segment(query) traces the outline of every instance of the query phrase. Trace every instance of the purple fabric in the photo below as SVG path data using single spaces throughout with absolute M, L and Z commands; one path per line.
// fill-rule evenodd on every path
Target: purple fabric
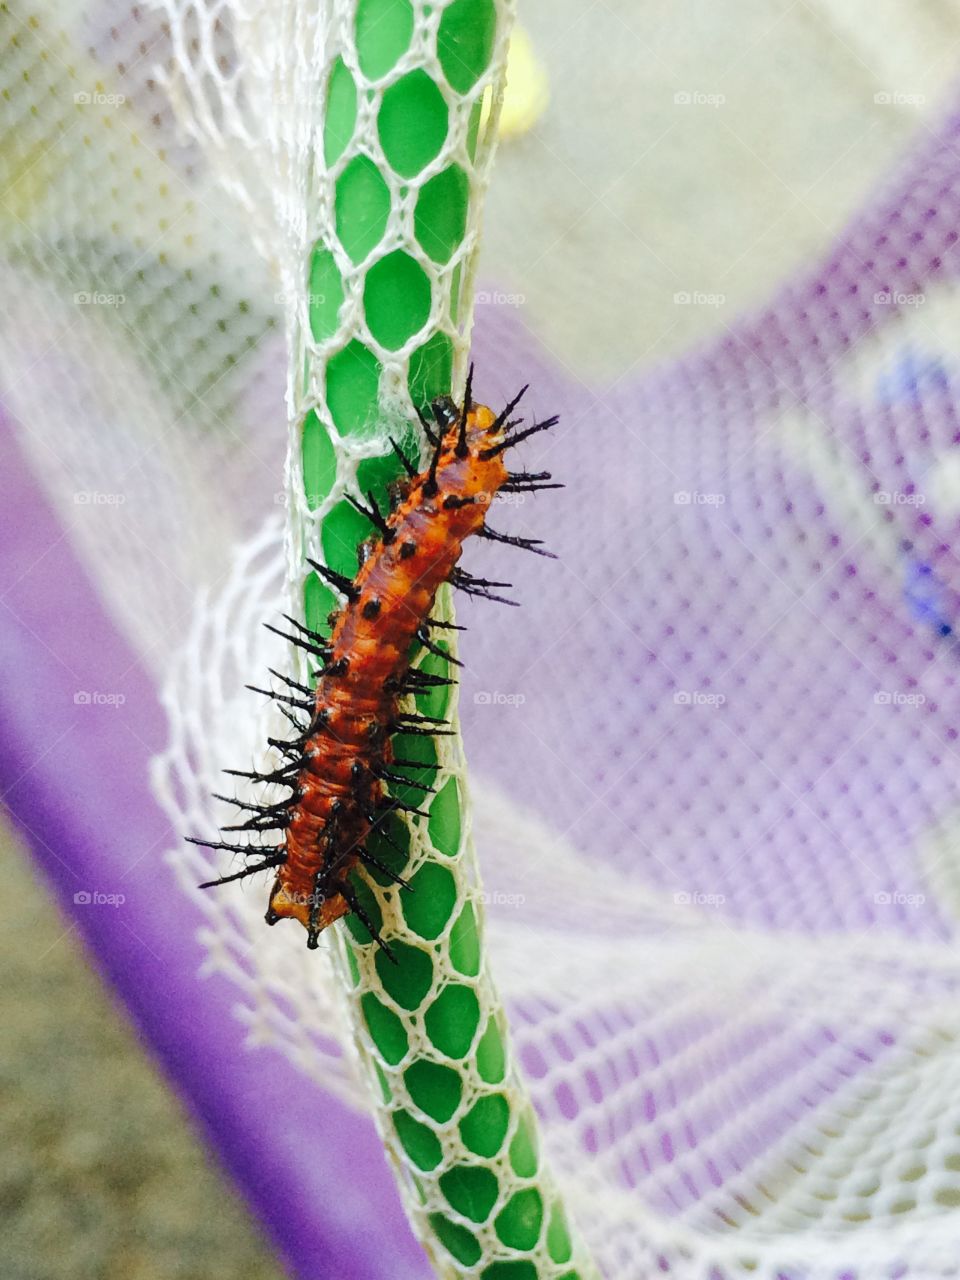
M 811 932 L 876 928 L 943 940 L 953 929 L 927 884 L 919 843 L 958 807 L 960 519 L 924 491 L 930 468 L 959 451 L 960 365 L 934 327 L 910 322 L 959 276 L 960 117 L 916 146 L 899 172 L 818 265 L 780 292 L 771 305 L 685 358 L 602 392 L 557 372 L 517 319 L 481 307 L 474 348 L 481 398 L 496 404 L 526 381 L 535 389 L 530 413 L 562 412 L 561 428 L 518 449 L 514 466 L 547 467 L 568 487 L 496 513 L 496 528 L 544 538 L 561 557 L 557 564 L 485 549 L 467 557 L 472 571 L 512 580 L 524 610 L 501 610 L 468 601 L 460 611 L 471 630 L 462 702 L 470 766 L 498 780 L 587 853 L 664 892 L 713 895 L 722 913 L 743 923 Z M 791 446 L 806 431 L 814 434 L 853 488 L 855 519 L 838 497 L 827 470 L 808 469 Z M 865 392 L 849 377 L 849 364 L 883 336 L 875 377 Z M 886 545 L 863 534 L 877 523 Z M 507 699 L 474 702 L 492 689 Z
M 164 743 L 166 725 L 151 682 L 108 617 L 27 467 L 8 427 L 0 431 L 0 508 L 5 513 L 0 555 L 0 779 L 5 803 L 102 971 L 124 1000 L 144 1040 L 189 1105 L 207 1138 L 262 1220 L 292 1273 L 306 1280 L 424 1280 L 431 1271 L 406 1222 L 374 1126 L 305 1080 L 277 1052 L 245 1048 L 242 1025 L 230 1015 L 235 995 L 226 978 L 197 979 L 203 954 L 194 937 L 201 919 L 183 899 L 161 854 L 176 837 L 152 798 L 147 781 L 148 760 Z M 82 901 L 82 895 L 124 895 L 122 905 Z M 295 1094 L 312 1101 L 287 1110 L 283 1100 Z
M 519 315 L 482 307 L 474 340 L 478 398 L 496 405 L 530 382 L 529 416 L 562 412 L 561 427 L 516 450 L 513 466 L 551 470 L 567 489 L 494 510 L 490 523 L 503 532 L 543 538 L 560 560 L 549 563 L 500 547 L 470 548 L 468 570 L 513 584 L 519 611 L 466 600 L 458 615 L 468 627 L 461 699 L 467 757 L 474 775 L 493 778 L 589 860 L 615 868 L 624 881 L 778 939 L 787 956 L 797 933 L 875 942 L 908 965 L 912 940 L 942 944 L 956 936 L 956 904 L 941 891 L 951 861 L 936 839 L 956 830 L 960 807 L 960 515 L 936 483 L 939 466 L 960 467 L 960 371 L 952 290 L 960 273 L 960 116 L 920 142 L 898 172 L 823 258 L 760 310 L 696 352 L 604 391 L 586 385 L 548 360 Z M 831 1104 L 853 1080 L 910 1038 L 901 1020 L 855 1026 L 829 1002 L 809 1003 L 804 1016 L 737 1024 L 691 1061 L 649 1013 L 650 988 L 640 979 L 634 998 L 597 999 L 594 1017 L 633 1024 L 637 1055 L 646 1044 L 666 1081 L 650 1114 L 623 1116 L 631 1153 L 614 1178 L 667 1218 L 716 1203 L 740 1170 L 759 1169 L 801 1127 L 807 1109 Z M 535 897 L 548 869 L 542 857 L 488 890 Z M 609 920 L 573 907 L 575 936 L 608 935 Z M 916 1018 L 935 1017 L 938 979 L 916 988 Z M 611 1046 L 603 1064 L 610 1078 L 644 1075 Z M 559 1088 L 541 1086 L 557 1124 L 567 1115 Z M 777 1049 L 762 1074 L 751 1073 L 750 1058 L 768 1042 Z M 815 1062 L 817 1091 L 784 1084 Z M 734 1063 L 736 1086 L 703 1100 Z M 585 1132 L 581 1155 L 588 1162 L 602 1141 Z M 890 998 L 878 962 L 875 1007 Z M 743 1095 L 754 1102 L 749 1130 L 741 1122 Z

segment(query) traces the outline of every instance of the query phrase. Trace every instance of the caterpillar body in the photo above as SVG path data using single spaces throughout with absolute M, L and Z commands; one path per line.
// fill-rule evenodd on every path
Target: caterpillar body
M 558 488 L 547 472 L 509 472 L 504 453 L 530 435 L 556 425 L 556 416 L 521 429 L 522 419 L 510 419 L 526 387 L 498 414 L 471 401 L 472 370 L 461 407 L 445 396 L 431 403 L 433 422 L 417 412 L 432 450 L 428 466 L 419 472 L 396 442 L 390 441 L 407 475 L 394 485 L 390 514 L 383 514 L 368 494 L 369 507 L 354 503 L 370 520 L 375 532 L 361 549 L 361 566 L 352 580 L 312 561 L 313 568 L 345 598 L 332 617 L 329 639 L 290 618 L 293 633 L 275 631 L 321 662 L 313 688 L 273 672 L 285 686 L 285 692 L 256 690 L 278 700 L 298 729 L 290 742 L 272 741 L 282 756 L 278 768 L 264 772 L 225 771 L 264 784 L 278 784 L 290 792 L 278 802 L 255 805 L 227 796 L 250 815 L 221 831 L 279 835 L 279 842 L 262 845 L 187 837 L 195 843 L 245 855 L 244 869 L 204 883 L 206 889 L 270 870 L 274 876 L 265 920 L 297 919 L 306 929 L 308 947 L 315 948 L 322 930 L 353 911 L 390 958 L 394 958 L 357 895 L 349 875 L 360 863 L 377 869 L 406 886 L 364 843 L 395 811 L 423 812 L 387 791 L 390 781 L 430 790 L 393 770 L 417 763 L 395 757 L 391 743 L 392 733 L 433 735 L 450 731 L 445 721 L 401 709 L 401 699 L 455 681 L 410 667 L 410 653 L 416 642 L 454 662 L 432 637 L 436 630 L 451 626 L 431 617 L 438 589 L 445 581 L 473 595 L 514 604 L 492 590 L 510 585 L 473 577 L 457 566 L 466 538 L 476 535 L 550 556 L 538 541 L 497 533 L 486 524 L 490 504 L 496 493 Z

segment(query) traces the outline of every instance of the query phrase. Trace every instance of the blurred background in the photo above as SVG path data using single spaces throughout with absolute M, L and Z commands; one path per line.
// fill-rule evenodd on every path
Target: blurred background
M 960 13 L 946 0 L 747 0 L 721 6 L 706 0 L 520 0 L 520 19 L 529 44 L 515 71 L 516 114 L 500 153 L 487 203 L 479 307 L 510 306 L 515 324 L 535 335 L 553 359 L 581 384 L 609 385 L 709 340 L 824 251 L 902 154 L 953 106 L 960 47 Z M 6 1225 L 3 1272 L 14 1280 L 269 1278 L 281 1273 L 271 1253 L 95 970 L 74 928 L 63 918 L 16 838 L 0 831 L 2 943 L 5 979 L 2 987 L 3 1191 Z M 79 59 L 128 61 L 130 31 L 90 6 L 13 3 L 0 10 L 6 76 L 19 77 L 26 44 L 61 60 L 66 39 Z M 1 209 L 8 238 L 23 233 L 25 192 L 45 166 L 41 149 L 26 163 L 8 136 Z M 46 352 L 22 351 L 5 365 L 0 404 L 17 407 L 13 384 L 51 371 Z M 149 39 L 127 76 L 144 83 L 154 55 Z M 68 148 L 83 146 L 82 129 L 59 141 Z M 158 52 L 164 53 L 162 32 L 150 27 Z M 171 634 L 182 622 L 168 610 Z M 0 601 L 14 584 L 0 582 Z M 158 588 L 177 598 L 175 584 Z
M 0 1009 L 4 1031 L 0 1071 L 3 1095 L 3 1198 L 5 1274 L 16 1280 L 126 1276 L 134 1280 L 164 1280 L 168 1277 L 271 1280 L 283 1273 L 254 1223 L 194 1130 L 181 1102 L 165 1084 L 125 1015 L 99 977 L 77 935 L 27 861 L 26 852 L 5 827 L 0 844 L 4 885 Z

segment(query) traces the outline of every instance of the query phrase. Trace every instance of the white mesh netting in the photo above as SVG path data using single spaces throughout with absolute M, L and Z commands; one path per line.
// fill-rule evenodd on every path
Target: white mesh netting
M 558 328 L 537 262 L 522 263 L 500 220 L 504 300 L 539 291 L 540 322 L 510 303 L 485 309 L 475 350 L 482 398 L 494 403 L 531 379 L 539 409 L 564 413 L 565 435 L 522 459 L 557 471 L 573 492 L 498 510 L 498 527 L 548 539 L 561 564 L 509 566 L 523 617 L 466 612 L 464 711 L 473 810 L 460 835 L 480 849 L 489 953 L 557 1181 L 604 1276 L 937 1278 L 960 1273 L 960 1069 L 957 1064 L 958 767 L 956 725 L 958 297 L 954 256 L 960 189 L 956 127 L 919 103 L 889 128 L 892 141 L 917 136 L 906 162 L 837 243 L 770 306 L 693 356 L 599 395 L 575 363 L 576 298 Z M 369 270 L 415 236 L 416 192 L 454 162 L 480 192 L 483 160 L 465 150 L 474 91 L 451 96 L 448 140 L 408 183 L 388 184 L 388 211 L 367 251 L 344 249 L 333 186 L 359 154 L 388 169 L 374 126 L 386 90 L 423 62 L 442 8 L 417 5 L 407 51 L 379 75 L 351 67 L 359 91 L 354 133 L 323 175 L 304 171 L 321 73 L 344 51 L 344 7 L 310 20 L 307 7 L 77 5 L 4 8 L 2 369 L 4 404 L 106 599 L 165 689 L 173 736 L 161 783 L 182 829 L 210 829 L 210 791 L 222 766 L 253 760 L 268 728 L 242 684 L 286 656 L 260 625 L 300 595 L 300 552 L 380 445 L 330 415 L 324 359 L 360 339 L 376 354 L 389 419 L 407 418 L 410 357 L 433 325 L 464 347 L 450 292 L 469 287 L 477 223 L 468 221 L 446 261 L 413 251 L 434 286 L 418 329 L 404 336 L 369 325 Z M 256 887 L 202 898 L 209 962 L 235 979 L 253 1044 L 278 1046 L 310 1077 L 359 1107 L 368 1105 L 328 959 L 263 926 L 263 893 Z M 286 428 L 312 407 L 341 440 L 331 496 L 303 503 L 299 452 L 283 481 Z M 540 179 L 554 196 L 571 183 L 570 154 L 547 126 L 538 149 L 522 138 L 494 216 Z M 322 240 L 344 288 L 335 333 L 310 316 L 301 263 Z M 602 66 L 627 18 L 606 8 L 593 44 L 571 27 L 543 55 Z M 630 335 L 615 262 L 594 249 L 584 287 L 602 284 Z M 516 239 L 549 247 L 579 222 L 544 210 Z M 187 893 L 211 864 L 202 851 L 177 851 L 177 879 Z M 870 93 L 904 98 L 889 51 Z M 679 261 L 670 292 L 693 308 L 699 292 Z M 830 246 L 816 213 L 816 236 L 793 239 L 797 256 Z M 372 219 L 381 217 L 370 168 L 359 174 Z M 613 107 L 599 102 L 610 147 L 619 154 Z M 531 336 L 530 328 L 567 359 L 561 372 Z M 889 156 L 872 153 L 862 193 Z M 443 756 L 441 778 L 463 775 L 458 759 Z M 857 151 L 853 126 L 831 162 Z M 688 75 L 675 92 L 709 97 Z M 621 372 L 640 354 L 624 339 Z M 563 122 L 564 80 L 553 80 Z
M 272 192 L 279 216 L 262 218 L 264 253 L 283 238 L 280 263 L 289 347 L 288 606 L 317 627 L 336 600 L 304 563 L 304 551 L 340 572 L 355 572 L 357 541 L 368 532 L 346 499 L 364 500 L 369 485 L 383 499 L 382 459 L 390 430 L 411 447 L 413 407 L 450 386 L 453 357 L 462 353 L 473 271 L 480 204 L 497 112 L 480 128 L 481 97 L 499 100 L 510 9 L 484 1 L 423 8 L 375 2 L 319 10 L 295 4 L 273 30 L 264 12 L 235 15 L 238 74 L 223 75 L 202 35 L 195 54 L 178 38 L 179 70 L 192 92 L 188 126 L 215 154 L 251 210 L 261 201 L 261 163 L 248 138 L 257 131 L 278 169 Z M 395 886 L 366 879 L 367 907 L 401 961 L 394 971 L 372 945 L 333 944 L 341 980 L 352 993 L 352 1025 L 372 1088 L 381 1095 L 377 1119 L 419 1234 L 441 1274 L 490 1275 L 490 1266 L 518 1261 L 545 1276 L 571 1272 L 576 1253 L 548 1174 L 539 1164 L 530 1109 L 505 1048 L 499 1003 L 481 953 L 482 909 L 469 830 L 462 756 L 455 745 L 407 736 L 397 755 L 423 761 L 434 791 L 430 801 L 415 792 L 424 816 L 408 824 L 410 899 L 401 907 Z M 196 779 L 195 754 L 210 737 L 208 717 L 187 713 L 188 744 L 179 740 L 157 770 L 159 790 L 179 825 L 211 826 L 207 805 L 184 808 L 173 795 L 184 763 Z M 245 947 L 227 944 L 242 977 L 264 970 L 252 937 Z M 323 990 L 319 1013 L 337 996 L 333 976 L 316 965 L 305 978 Z M 229 716 L 246 758 L 261 762 L 264 748 L 241 732 L 242 713 Z M 222 940 L 241 937 L 230 919 L 215 909 L 213 933 Z M 290 979 L 280 950 L 270 983 L 276 996 Z M 455 713 L 455 699 L 432 695 L 430 714 Z M 175 719 L 187 691 L 175 688 L 168 700 Z M 179 855 L 191 885 L 200 859 Z M 215 30 L 216 12 L 200 12 L 200 24 Z M 316 1070 L 325 1059 L 306 1043 Z M 297 675 L 308 680 L 308 663 L 300 660 Z M 297 1034 L 312 1039 L 308 1017 Z M 288 115 L 303 127 L 280 127 Z M 196 85 L 208 89 L 198 105 Z

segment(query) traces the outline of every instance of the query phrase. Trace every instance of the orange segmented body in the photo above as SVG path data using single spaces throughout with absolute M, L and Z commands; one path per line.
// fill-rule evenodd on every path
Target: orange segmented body
M 282 744 L 284 760 L 275 771 L 241 776 L 289 787 L 291 796 L 273 805 L 241 805 L 254 815 L 224 831 L 282 833 L 282 843 L 262 846 L 195 840 L 199 844 L 239 851 L 260 861 L 208 884 L 219 884 L 269 869 L 276 872 L 266 917 L 269 924 L 290 917 L 306 927 L 308 946 L 315 947 L 321 930 L 354 910 L 375 939 L 390 953 L 357 897 L 349 875 L 362 862 L 392 874 L 366 849 L 365 840 L 394 811 L 412 807 L 387 793 L 393 759 L 391 732 L 435 734 L 445 723 L 400 710 L 402 698 L 431 684 L 454 683 L 410 670 L 410 654 L 416 640 L 433 649 L 431 612 L 440 586 L 447 581 L 475 595 L 502 601 L 489 588 L 507 585 L 474 578 L 457 567 L 465 540 L 474 534 L 549 555 L 534 541 L 496 533 L 485 524 L 491 500 L 500 490 L 527 491 L 552 487 L 548 473 L 509 473 L 503 453 L 520 440 L 557 422 L 555 417 L 518 431 L 519 420 L 508 421 L 520 395 L 499 414 L 470 400 L 470 381 L 461 410 L 447 397 L 433 402 L 434 428 L 420 415 L 433 449 L 430 464 L 419 473 L 394 444 L 409 477 L 396 483 L 394 507 L 388 516 L 356 504 L 371 520 L 378 532 L 364 547 L 361 567 L 352 581 L 318 564 L 313 567 L 346 597 L 342 606 L 331 618 L 332 632 L 327 640 L 298 623 L 289 639 L 323 661 L 313 690 L 281 676 L 291 692 L 269 695 L 309 715 L 308 723 L 289 744 Z

